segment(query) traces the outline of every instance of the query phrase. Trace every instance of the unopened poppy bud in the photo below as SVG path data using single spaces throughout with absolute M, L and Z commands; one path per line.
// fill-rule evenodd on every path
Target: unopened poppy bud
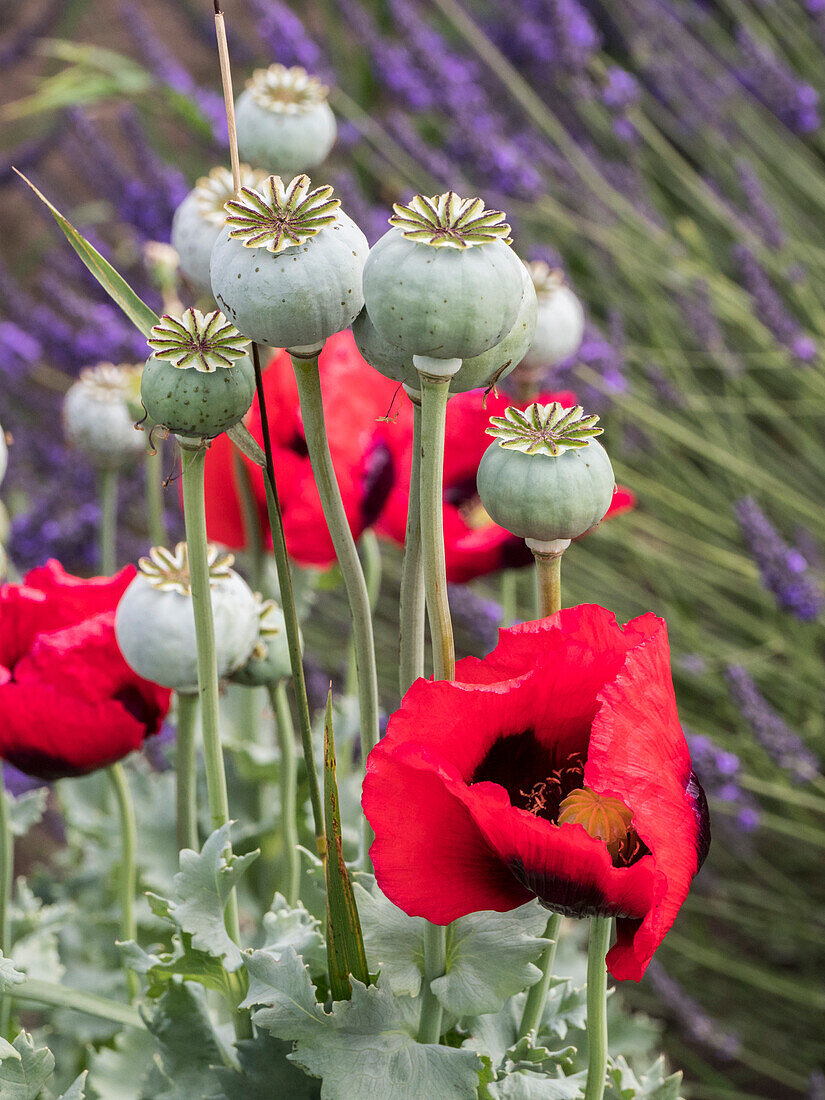
M 238 142 L 240 155 L 251 164 L 270 171 L 289 176 L 315 168 L 326 158 L 335 141 L 337 130 L 335 117 L 327 101 L 328 88 L 303 68 L 298 66 L 288 68 L 280 64 L 274 64 L 255 71 L 237 101 L 235 113 Z
M 362 273 L 368 250 L 367 238 L 343 210 L 330 185 L 313 188 L 309 177 L 301 174 L 286 184 L 279 176 L 270 176 L 258 190 L 242 188 L 239 198 L 227 202 L 226 226 L 217 239 L 211 255 L 211 285 L 217 302 L 248 339 L 275 347 L 301 348 L 318 346 L 335 333 L 349 327 L 363 306 Z
M 218 310 L 207 315 L 190 308 L 179 318 L 165 315 L 152 330 L 148 343 L 154 350 L 144 369 L 141 385 L 141 397 L 149 417 L 178 435 L 211 439 L 240 421 L 250 407 L 255 389 L 254 369 L 246 354 L 248 342 Z
M 546 543 L 578 538 L 598 524 L 608 511 L 615 489 L 615 479 L 608 455 L 594 437 L 603 430 L 595 425 L 599 417 L 585 415 L 581 407 L 565 408 L 557 401 L 547 405 L 533 404 L 523 411 L 511 406 L 502 417 L 493 417 L 487 432 L 495 439 L 482 457 L 477 476 L 477 487 L 482 504 L 495 522 L 517 536 L 537 542 Z
M 581 345 L 584 333 L 584 311 L 580 301 L 569 287 L 565 285 L 563 272 L 551 269 L 544 262 L 535 262 L 528 265 L 537 296 L 538 305 L 537 322 L 533 341 L 523 360 L 525 367 L 531 370 L 540 370 L 553 366 L 574 354 Z
M 81 452 L 96 468 L 115 470 L 135 461 L 146 449 L 146 437 L 135 429 L 134 403 L 139 391 L 142 369 L 141 365 L 117 365 L 102 363 L 94 367 L 83 369 L 77 382 L 72 385 L 65 396 L 62 409 L 62 419 L 65 436 L 69 445 Z
M 364 269 L 364 295 L 370 319 L 382 338 L 410 355 L 463 360 L 478 356 L 499 344 L 514 329 L 523 297 L 523 266 L 509 244 L 509 227 L 502 212 L 487 210 L 480 198 L 463 199 L 453 192 L 431 197 L 417 196 L 407 205 L 395 204 L 390 230 L 372 247 Z
M 180 542 L 173 551 L 160 547 L 153 547 L 148 557 L 140 559 L 138 572 L 120 599 L 116 612 L 115 633 L 123 656 L 129 666 L 144 679 L 184 693 L 192 693 L 198 690 L 197 648 L 187 546 Z M 211 600 L 215 627 L 216 657 L 219 677 L 228 676 L 247 661 L 258 638 L 259 611 L 255 596 L 244 580 L 231 568 L 234 560 L 232 554 L 221 554 L 211 547 L 208 555 Z
M 291 666 L 288 643 L 283 612 L 274 600 L 263 601 L 257 594 L 259 619 L 257 641 L 247 661 L 229 677 L 232 681 L 250 687 L 274 684 L 291 676 Z
M 586 787 L 571 792 L 560 804 L 558 825 L 577 824 L 583 826 L 589 835 L 605 843 L 612 857 L 616 858 L 625 846 L 633 818 L 632 812 L 620 799 L 603 796 Z

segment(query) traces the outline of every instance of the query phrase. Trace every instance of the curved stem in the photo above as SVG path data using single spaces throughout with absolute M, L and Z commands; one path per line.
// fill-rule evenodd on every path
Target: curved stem
M 198 656 L 198 679 L 205 764 L 212 830 L 218 829 L 229 822 L 228 796 L 219 727 L 219 682 L 216 659 L 214 622 L 212 610 L 208 561 L 204 490 L 204 469 L 206 450 L 204 442 L 179 441 L 182 452 L 182 492 Z M 232 890 L 226 908 L 226 927 L 232 939 L 239 943 L 239 930 L 236 892 Z
M 147 452 L 144 459 L 145 488 L 149 537 L 153 546 L 166 546 L 167 534 L 163 501 L 163 451 L 159 448 L 154 454 Z
M 541 974 L 540 980 L 529 989 L 519 1029 L 519 1037 L 531 1036 L 535 1040 L 541 1021 L 553 971 L 556 951 L 561 928 L 562 918 L 560 914 L 551 914 L 544 932 L 544 937 L 553 941 L 543 952 L 538 963 Z
M 420 497 L 422 555 L 425 584 L 426 602 L 433 652 L 434 675 L 436 679 L 453 680 L 455 671 L 455 652 L 447 589 L 443 528 L 443 462 L 447 404 L 449 393 L 450 377 L 435 377 L 420 372 L 422 404 L 421 470 Z
M 534 551 L 539 599 L 539 611 L 541 616 L 545 617 L 555 613 L 561 609 L 561 554 L 550 555 Z
M 400 591 L 400 646 L 399 683 L 400 693 L 403 697 L 413 682 L 424 674 L 425 626 L 425 597 L 423 564 L 421 544 L 420 499 L 421 455 L 421 401 L 410 395 L 413 408 L 413 437 L 407 522 L 405 539 Z
M 14 840 L 11 830 L 8 797 L 5 786 L 2 761 L 0 761 L 0 951 L 8 958 L 12 943 L 9 911 L 12 899 L 13 887 Z M 5 997 L 0 997 L 0 1038 L 4 1037 L 7 1031 L 12 1002 Z
M 101 514 L 99 534 L 100 548 L 100 568 L 103 575 L 110 576 L 114 574 L 116 566 L 116 537 L 119 475 L 116 469 L 105 469 L 100 472 L 100 488 L 99 486 Z
M 121 858 L 119 874 L 119 892 L 121 916 L 120 925 L 120 936 L 123 941 L 137 940 L 137 925 L 134 908 L 137 879 L 135 857 L 137 834 L 134 805 L 123 768 L 120 763 L 113 763 L 106 771 L 117 801 L 121 839 Z M 129 999 L 134 1000 L 140 992 L 140 983 L 136 972 L 126 968 L 126 976 Z
M 233 466 L 236 485 L 240 502 L 245 543 L 250 555 L 250 570 L 252 586 L 256 591 L 262 591 L 262 583 L 264 568 L 264 550 L 261 534 L 257 504 L 248 470 L 240 453 L 236 449 L 233 453 Z
M 326 844 L 322 801 L 315 763 L 311 724 L 302 656 L 301 641 L 282 517 L 277 489 L 258 344 L 252 343 L 252 355 L 266 462 L 265 483 L 267 510 L 279 585 L 281 607 L 284 615 L 290 661 L 297 706 L 302 746 L 312 811 L 317 851 L 322 860 L 326 860 Z
M 432 646 L 435 679 L 452 680 L 455 674 L 455 652 L 447 589 L 445 552 L 443 530 L 443 472 L 446 416 L 451 374 L 431 375 L 418 368 L 421 394 L 421 423 L 420 518 L 421 544 L 426 605 Z M 441 1033 L 442 1007 L 431 988 L 432 981 L 444 974 L 446 967 L 446 928 L 429 924 L 425 925 L 424 966 L 425 977 L 419 1027 L 419 1042 L 438 1042 Z M 456 369 L 460 368 L 461 360 L 454 360 Z
M 140 1029 L 145 1029 L 145 1024 L 137 1009 L 129 1005 L 82 990 L 69 988 L 60 984 L 26 978 L 24 982 L 11 987 L 6 994 L 9 998 L 27 1004 L 48 1006 L 72 1010 L 105 1020 Z
M 176 832 L 178 849 L 200 850 L 197 822 L 196 783 L 196 760 L 195 743 L 198 697 L 194 694 L 178 694 L 177 699 L 176 762 Z
M 366 764 L 369 753 L 378 741 L 378 695 L 373 628 L 368 594 L 363 571 L 344 508 L 329 449 L 325 425 L 317 355 L 304 359 L 292 355 L 292 361 L 297 383 L 306 441 L 313 472 L 336 555 L 345 582 L 353 623 L 353 636 L 358 674 L 362 764 Z M 368 869 L 368 851 L 372 838 L 371 828 L 364 816 L 362 826 L 363 865 Z
M 284 894 L 289 904 L 294 907 L 298 899 L 300 879 L 300 865 L 298 849 L 297 808 L 296 800 L 297 780 L 294 729 L 284 682 L 268 686 L 271 704 L 274 712 L 280 759 L 279 763 L 280 779 L 281 823 L 286 869 Z
M 590 923 L 590 936 L 588 952 L 587 999 L 588 1071 L 584 1100 L 602 1100 L 605 1088 L 608 1047 L 606 1004 L 607 978 L 605 959 L 610 942 L 612 923 L 612 918 L 593 917 Z

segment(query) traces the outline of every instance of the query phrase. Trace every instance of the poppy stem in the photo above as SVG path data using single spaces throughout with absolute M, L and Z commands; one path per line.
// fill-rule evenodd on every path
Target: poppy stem
M 163 450 L 159 448 L 154 454 L 146 453 L 144 463 L 145 490 L 148 525 L 151 546 L 166 546 L 167 534 L 163 502 Z
M 539 613 L 542 618 L 555 613 L 561 609 L 561 556 L 570 544 L 570 540 L 557 540 L 553 542 L 536 542 L 527 538 L 526 543 L 533 553 L 536 567 Z
M 120 913 L 120 937 L 122 941 L 134 941 L 137 937 L 137 925 L 134 908 L 137 879 L 135 857 L 137 834 L 134 806 L 123 767 L 120 763 L 113 763 L 106 771 L 117 802 L 121 839 L 121 857 L 119 875 Z M 137 974 L 127 966 L 125 970 L 129 1000 L 133 1001 L 140 993 L 140 984 Z
M 279 749 L 279 775 L 283 841 L 286 867 L 284 894 L 290 906 L 294 906 L 299 898 L 300 868 L 298 845 L 296 792 L 297 788 L 297 776 L 294 728 L 284 681 L 268 685 L 270 701 L 275 717 L 275 723 Z
M 245 544 L 250 554 L 250 580 L 255 591 L 262 592 L 263 588 L 265 552 L 263 545 L 257 504 L 249 472 L 238 450 L 233 450 L 233 473 L 241 509 L 242 524 Z
M 362 767 L 379 737 L 377 673 L 372 619 L 369 597 L 363 571 L 344 507 L 331 456 L 326 432 L 318 360 L 318 350 L 304 357 L 292 349 L 290 353 L 297 383 L 305 435 L 311 466 L 349 601 L 358 678 Z M 372 841 L 372 830 L 364 816 L 362 822 L 362 866 L 369 871 L 369 847 Z
M 374 616 L 380 591 L 382 575 L 382 562 L 380 546 L 377 537 L 373 531 L 368 528 L 363 532 L 359 541 L 359 556 L 362 561 L 371 612 Z M 345 693 L 349 695 L 357 693 L 357 675 L 354 638 L 350 644 L 350 652 L 347 671 Z M 341 770 L 339 761 L 339 775 Z
M 553 973 L 556 952 L 562 924 L 562 915 L 553 913 L 549 918 L 544 932 L 544 938 L 552 941 L 544 950 L 537 965 L 541 971 L 541 978 L 528 991 L 519 1031 L 519 1037 L 531 1037 L 534 1041 L 540 1027 L 546 999 Z
M 274 464 L 258 343 L 252 342 L 252 354 L 265 455 L 264 483 L 268 518 L 278 578 L 280 601 L 284 616 L 291 670 L 298 711 L 301 740 L 314 826 L 316 849 L 322 861 L 326 860 L 327 853 L 323 811 L 314 755 L 312 732 L 303 662 L 301 638 L 295 604 L 291 570 L 286 545 L 283 522 L 274 470 Z
M 195 739 L 198 698 L 196 694 L 179 694 L 177 696 L 176 766 L 176 832 L 178 849 L 200 850 L 197 824 Z
M 198 680 L 205 762 L 212 829 L 216 830 L 229 822 L 228 796 L 219 726 L 219 683 L 216 658 L 214 621 L 212 609 L 207 547 L 204 489 L 204 473 L 206 446 L 204 441 L 179 438 L 178 442 L 182 452 L 182 488 L 184 516 L 197 644 Z M 237 896 L 234 888 L 228 898 L 225 915 L 228 933 L 235 942 L 239 942 Z
M 420 483 L 420 524 L 425 596 L 432 648 L 435 679 L 453 680 L 455 676 L 455 648 L 447 589 L 446 566 L 443 527 L 443 473 L 447 406 L 451 379 L 461 366 L 461 359 L 438 360 L 415 355 L 413 361 L 418 373 L 421 396 Z M 442 1028 L 442 1005 L 431 989 L 431 983 L 446 972 L 446 928 L 427 923 L 424 935 L 424 982 L 418 1040 L 423 1043 L 438 1043 Z
M 424 674 L 425 625 L 425 600 L 420 517 L 421 441 L 421 400 L 419 392 L 407 390 L 413 409 L 413 433 L 408 510 L 400 590 L 400 646 L 399 679 L 400 696 L 404 696 L 413 682 Z
M 116 566 L 116 544 L 118 489 L 119 477 L 116 469 L 103 469 L 100 474 L 99 492 L 101 513 L 99 534 L 100 546 L 100 566 L 102 575 L 109 576 L 114 574 Z
M 584 1100 L 602 1100 L 605 1088 L 608 1046 L 606 1000 L 607 992 L 607 973 L 605 959 L 610 943 L 612 927 L 612 917 L 593 917 L 590 923 L 590 935 L 588 953 L 587 1000 L 588 1073 Z

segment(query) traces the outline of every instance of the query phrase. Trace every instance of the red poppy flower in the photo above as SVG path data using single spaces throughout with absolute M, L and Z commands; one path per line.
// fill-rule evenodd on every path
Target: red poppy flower
M 355 539 L 374 521 L 386 498 L 392 478 L 391 455 L 377 434 L 378 420 L 388 413 L 398 386 L 369 367 L 358 352 L 349 329 L 328 339 L 319 360 L 328 442 L 346 513 Z M 275 470 L 288 550 L 293 559 L 302 565 L 329 566 L 336 559 L 309 461 L 292 364 L 285 351 L 275 355 L 263 375 Z M 206 509 L 209 538 L 238 550 L 246 546 L 233 446 L 225 434 L 214 440 L 206 459 Z M 264 544 L 271 547 L 262 476 L 259 468 L 243 460 L 251 476 L 257 515 Z M 263 440 L 257 397 L 245 423 L 260 444 Z
M 114 634 L 115 607 L 136 571 L 130 566 L 111 578 L 82 579 L 66 573 L 56 560 L 31 571 L 20 585 L 5 584 L 0 590 L 0 756 L 23 772 L 47 780 L 84 774 L 110 764 L 140 747 L 147 736 L 157 733 L 169 706 L 170 692 L 135 676 L 121 655 Z
M 387 734 L 369 756 L 362 803 L 376 836 L 371 853 L 379 886 L 406 913 L 443 925 L 476 910 L 508 911 L 536 896 L 546 908 L 572 916 L 615 915 L 618 941 L 608 954 L 608 967 L 615 978 L 639 980 L 674 919 L 707 852 L 710 838 L 706 800 L 693 770 L 675 704 L 665 623 L 649 613 L 621 627 L 606 609 L 585 605 L 501 632 L 498 647 L 485 659 L 468 658 L 458 663 L 455 682 L 417 680 L 390 721 Z M 599 815 L 611 821 L 613 831 L 597 829 Z
M 489 395 L 485 406 L 483 390 L 477 390 L 454 395 L 447 406 L 444 478 L 444 530 L 447 576 L 450 582 L 461 583 L 498 570 L 532 564 L 533 557 L 524 541 L 494 523 L 481 505 L 476 489 L 476 476 L 481 458 L 491 441 L 486 431 L 491 416 L 502 415 L 512 401 L 500 396 Z M 376 525 L 376 532 L 403 547 L 406 527 L 412 442 L 412 406 L 403 397 L 399 417 L 381 426 L 381 436 L 392 456 L 395 478 L 385 506 Z M 618 487 L 606 519 L 636 507 L 635 494 L 623 487 Z M 567 406 L 576 404 L 575 393 L 564 391 L 537 395 L 536 401 L 547 403 L 556 400 Z

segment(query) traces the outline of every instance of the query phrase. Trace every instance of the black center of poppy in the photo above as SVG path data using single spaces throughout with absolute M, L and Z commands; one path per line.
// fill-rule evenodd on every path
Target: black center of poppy
M 580 753 L 570 754 L 560 759 L 545 745 L 540 742 L 532 729 L 496 740 L 476 769 L 471 779 L 472 783 L 491 781 L 505 787 L 512 805 L 552 822 L 557 823 L 560 804 L 570 792 L 583 787 L 584 756 Z

